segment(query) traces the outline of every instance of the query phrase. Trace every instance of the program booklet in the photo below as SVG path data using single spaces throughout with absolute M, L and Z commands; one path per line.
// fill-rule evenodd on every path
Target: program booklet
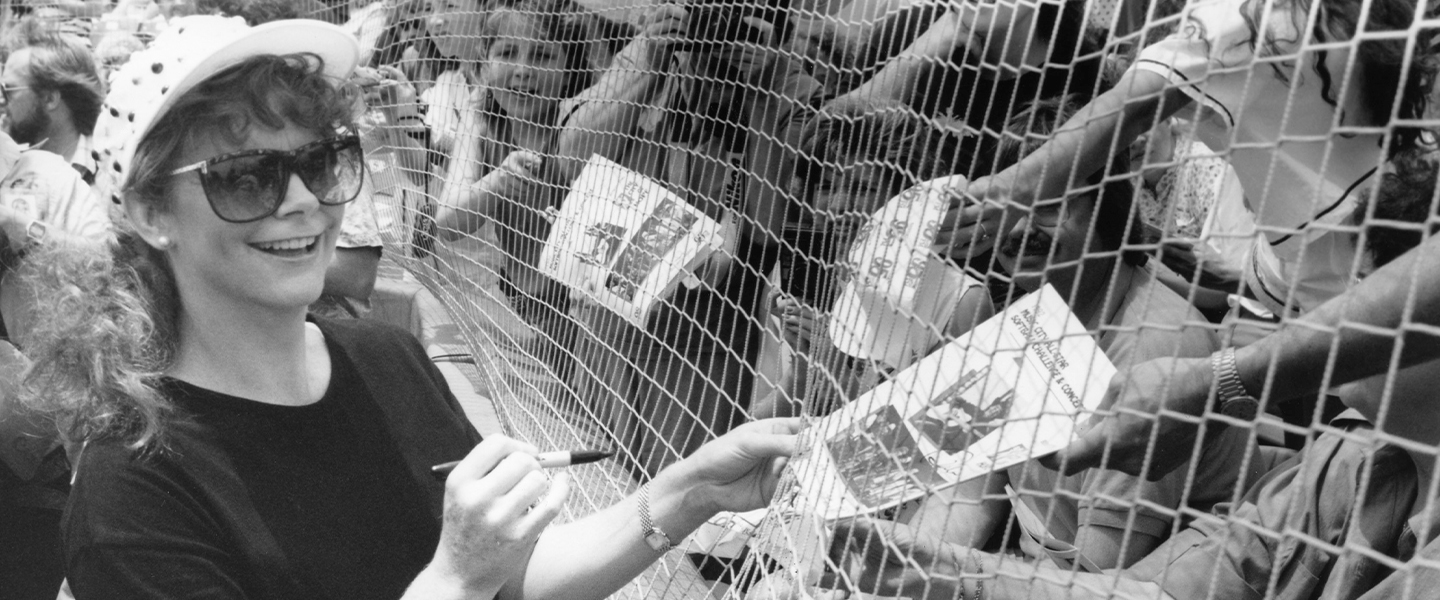
M 653 179 L 619 165 L 594 154 L 572 186 L 560 209 L 553 212 L 552 229 L 539 258 L 539 271 L 569 287 L 573 299 L 601 304 L 642 328 L 653 304 L 669 295 L 680 282 L 688 277 L 722 242 L 721 225 Z
M 769 508 L 742 515 L 721 514 L 699 529 L 687 547 L 692 552 L 732 554 L 742 545 L 782 566 L 781 575 L 799 586 L 814 585 L 825 567 L 830 533 L 836 521 L 864 515 L 876 515 L 945 488 L 1061 450 L 1071 442 L 1103 398 L 1116 369 L 1056 291 L 1049 285 L 1018 300 L 967 333 L 933 352 L 830 415 L 814 421 L 801 434 L 796 455 L 789 462 Z
M 1059 450 L 1071 442 L 1079 425 L 1098 407 L 1116 370 L 1056 290 L 1049 285 L 1027 296 L 815 424 L 806 431 L 807 445 L 791 463 L 802 495 L 812 501 L 825 521 L 878 512 L 949 486 Z

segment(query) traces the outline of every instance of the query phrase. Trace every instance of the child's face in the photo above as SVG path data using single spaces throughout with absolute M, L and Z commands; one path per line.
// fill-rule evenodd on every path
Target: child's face
M 539 119 L 551 114 L 565 92 L 569 78 L 576 75 L 567 70 L 566 56 L 560 44 L 541 40 L 539 32 L 527 22 L 527 18 L 518 14 L 500 17 L 503 21 L 500 33 L 491 45 L 481 70 L 483 80 L 502 109 L 512 118 Z
M 438 49 L 446 57 L 464 60 L 476 60 L 481 59 L 479 39 L 484 19 L 483 0 L 431 0 L 431 15 L 426 27 Z
M 881 208 L 886 201 L 903 191 L 903 182 L 893 169 L 870 163 L 857 163 L 837 168 L 825 168 L 820 180 L 816 185 L 812 202 L 818 221 L 838 221 L 863 220 Z

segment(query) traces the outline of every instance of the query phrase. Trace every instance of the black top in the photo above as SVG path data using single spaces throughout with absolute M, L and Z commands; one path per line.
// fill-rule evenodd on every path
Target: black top
M 332 356 L 332 377 L 327 391 L 318 403 L 297 407 L 273 405 L 229 396 L 171 379 L 164 387 L 178 409 L 161 451 L 141 457 L 117 442 L 92 442 L 83 453 L 63 525 L 69 581 L 77 598 L 335 598 L 339 599 L 398 598 L 433 556 L 439 538 L 444 485 L 430 477 L 429 466 L 462 457 L 480 440 L 439 373 L 414 338 L 403 331 L 373 322 L 317 320 Z

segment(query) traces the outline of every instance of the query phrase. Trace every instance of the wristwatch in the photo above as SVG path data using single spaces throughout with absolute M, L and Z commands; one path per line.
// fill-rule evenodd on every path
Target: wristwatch
M 25 231 L 26 233 L 25 247 L 34 247 L 43 243 L 48 236 L 49 225 L 38 219 L 34 219 L 28 224 Z
M 642 486 L 637 495 L 638 507 L 638 513 L 641 524 L 643 538 L 650 547 L 657 552 L 663 554 L 673 548 L 673 543 L 667 534 L 662 530 L 654 526 L 649 509 L 649 492 L 650 486 L 648 482 Z
M 1234 348 L 1226 348 L 1211 355 L 1211 364 L 1217 383 L 1217 391 L 1216 412 L 1241 420 L 1252 421 L 1259 415 L 1259 401 L 1248 394 L 1238 374 Z

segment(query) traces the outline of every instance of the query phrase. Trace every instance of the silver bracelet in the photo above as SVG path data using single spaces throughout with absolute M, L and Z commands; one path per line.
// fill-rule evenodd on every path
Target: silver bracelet
M 984 596 L 983 580 L 979 577 L 973 579 L 972 600 L 983 600 Z M 975 575 L 984 577 L 984 570 L 983 563 L 974 554 L 972 549 L 967 557 L 967 561 L 973 564 Z
M 646 543 L 655 551 L 663 554 L 673 548 L 673 544 L 667 533 L 655 526 L 652 520 L 649 507 L 650 484 L 646 482 L 637 493 L 637 510 L 642 530 L 642 536 Z

